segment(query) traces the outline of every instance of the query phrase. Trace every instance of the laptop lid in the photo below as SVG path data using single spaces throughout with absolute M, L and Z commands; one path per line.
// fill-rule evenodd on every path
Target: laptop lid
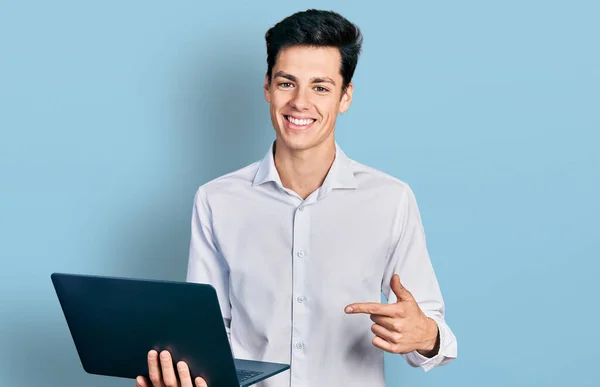
M 206 380 L 209 386 L 239 387 L 234 363 L 215 289 L 210 285 L 206 284 L 61 273 L 52 273 L 51 278 L 82 365 L 86 373 L 132 379 L 140 375 L 148 377 L 147 353 L 151 349 L 171 351 L 174 363 L 182 360 L 188 363 L 193 378 L 200 376 Z

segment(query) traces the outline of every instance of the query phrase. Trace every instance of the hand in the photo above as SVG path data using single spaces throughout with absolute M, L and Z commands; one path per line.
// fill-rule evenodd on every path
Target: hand
M 429 357 L 436 354 L 439 348 L 438 329 L 437 323 L 423 313 L 412 295 L 400 282 L 399 276 L 396 274 L 392 277 L 390 285 L 397 298 L 397 302 L 392 304 L 386 304 L 370 302 L 364 303 L 356 303 L 348 305 L 345 310 L 347 314 L 364 313 L 370 314 L 370 318 L 374 323 L 371 329 L 374 334 L 373 345 L 390 353 L 405 354 L 416 350 L 423 355 Z
M 197 377 L 193 384 L 188 366 L 185 362 L 181 361 L 176 364 L 180 382 L 176 379 L 172 358 L 169 352 L 165 350 L 160 353 L 160 365 L 159 362 L 159 356 L 156 350 L 151 350 L 148 354 L 148 364 L 151 383 L 148 382 L 145 377 L 139 376 L 136 379 L 136 387 L 208 387 L 206 382 L 200 377 Z

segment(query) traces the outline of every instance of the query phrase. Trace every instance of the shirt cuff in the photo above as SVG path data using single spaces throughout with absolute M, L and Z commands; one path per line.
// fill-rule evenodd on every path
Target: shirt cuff
M 445 322 L 432 317 L 438 326 L 440 337 L 440 344 L 438 354 L 430 358 L 423 356 L 417 351 L 413 351 L 404 355 L 405 358 L 408 364 L 413 367 L 421 367 L 424 371 L 428 371 L 434 368 L 434 367 L 444 365 L 457 357 L 457 344 L 455 336 Z

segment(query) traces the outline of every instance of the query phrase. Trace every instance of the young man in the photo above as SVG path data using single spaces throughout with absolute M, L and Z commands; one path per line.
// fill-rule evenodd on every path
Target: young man
M 195 197 L 187 281 L 212 284 L 216 288 L 234 357 L 291 364 L 291 369 L 260 383 L 264 387 L 362 386 L 384 387 L 383 351 L 402 355 L 410 365 L 427 370 L 450 361 L 457 356 L 456 339 L 444 320 L 444 303 L 428 254 L 419 211 L 412 191 L 404 182 L 349 159 L 336 144 L 334 137 L 336 117 L 350 107 L 354 87 L 351 81 L 361 48 L 362 39 L 359 29 L 340 15 L 332 12 L 310 10 L 292 15 L 274 26 L 266 34 L 268 65 L 264 89 L 276 138 L 263 160 L 209 182 L 199 188 Z M 138 378 L 138 386 L 175 386 L 177 372 L 184 387 L 205 386 L 201 378 L 191 382 L 186 364 L 181 361 L 174 370 L 169 352 L 150 351 L 148 357 L 151 382 Z M 382 290 L 388 299 L 388 304 L 379 303 Z

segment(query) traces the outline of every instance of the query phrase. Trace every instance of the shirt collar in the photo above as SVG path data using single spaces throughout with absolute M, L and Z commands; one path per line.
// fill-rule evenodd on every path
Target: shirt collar
M 321 196 L 335 189 L 357 189 L 357 184 L 356 179 L 352 170 L 351 161 L 342 150 L 336 142 L 336 155 L 333 163 L 325 179 L 321 188 Z M 274 148 L 275 142 L 273 142 L 266 154 L 259 164 L 255 177 L 253 181 L 253 187 L 268 182 L 275 182 L 279 187 L 283 187 L 278 173 L 274 163 Z

